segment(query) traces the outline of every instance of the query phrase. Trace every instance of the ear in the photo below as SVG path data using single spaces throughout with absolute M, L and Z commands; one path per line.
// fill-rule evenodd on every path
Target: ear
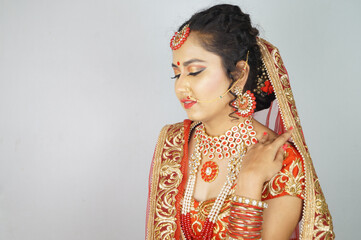
M 239 61 L 238 61 L 236 65 L 236 71 L 232 73 L 233 77 L 236 79 L 237 83 L 236 85 L 240 88 L 243 89 L 246 82 L 247 81 L 250 69 L 249 65 L 243 60 Z

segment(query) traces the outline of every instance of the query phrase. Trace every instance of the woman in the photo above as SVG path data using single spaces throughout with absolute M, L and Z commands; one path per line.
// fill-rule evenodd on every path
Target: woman
M 182 123 L 165 126 L 161 131 L 157 144 L 150 173 L 149 196 L 147 215 L 147 239 L 261 239 L 334 239 L 331 215 L 326 204 L 306 146 L 286 71 L 277 48 L 257 36 L 259 31 L 251 26 L 249 15 L 243 13 L 237 6 L 227 5 L 217 5 L 194 15 L 182 25 L 172 39 L 170 44 L 173 51 L 173 60 L 172 65 L 175 75 L 175 92 L 189 118 Z

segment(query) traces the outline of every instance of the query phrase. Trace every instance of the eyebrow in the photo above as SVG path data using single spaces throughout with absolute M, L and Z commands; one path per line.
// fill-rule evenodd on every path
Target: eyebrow
M 204 62 L 202 63 L 206 62 L 204 60 L 196 59 L 191 59 L 183 63 L 183 67 L 184 65 L 185 67 L 191 64 L 191 63 L 198 62 Z M 173 63 L 172 62 L 172 67 L 177 67 L 178 69 L 178 66 Z

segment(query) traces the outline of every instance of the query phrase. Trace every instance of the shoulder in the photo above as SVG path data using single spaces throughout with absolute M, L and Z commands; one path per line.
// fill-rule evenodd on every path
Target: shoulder
M 192 122 L 193 121 L 191 121 L 187 119 L 182 122 L 175 123 L 171 124 L 167 124 L 163 126 L 159 134 L 157 142 L 157 148 L 162 147 L 164 144 L 172 142 L 173 144 L 177 144 L 184 143 L 184 139 L 187 137 L 188 139 L 188 134 L 189 134 Z
M 162 134 L 166 134 L 170 132 L 174 133 L 175 132 L 181 132 L 183 133 L 187 131 L 188 130 L 189 132 L 189 129 L 192 123 L 192 121 L 188 119 L 183 120 L 185 121 L 169 124 L 165 124 L 167 125 L 163 126 L 160 132 L 160 137 Z
M 304 161 L 301 155 L 298 151 L 294 145 L 289 145 L 286 150 L 285 159 L 284 158 L 282 169 L 268 182 L 264 186 L 262 195 L 262 199 L 265 200 L 274 198 L 286 195 L 295 196 L 304 199 L 305 180 Z
M 290 168 L 290 166 L 297 164 L 300 164 L 300 166 L 303 170 L 303 159 L 301 155 L 293 144 L 289 144 L 286 150 L 285 158 L 283 162 L 283 167 L 281 171 Z
M 185 122 L 186 120 L 182 122 L 173 123 L 171 124 L 167 124 L 163 126 L 160 132 L 160 136 L 164 134 L 166 134 L 170 131 L 174 132 L 175 131 L 183 131 L 185 126 Z

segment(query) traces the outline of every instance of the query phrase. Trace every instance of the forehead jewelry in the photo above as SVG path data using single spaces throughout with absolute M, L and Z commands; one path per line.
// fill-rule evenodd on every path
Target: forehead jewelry
M 199 100 L 189 96 L 187 98 L 192 100 L 194 101 L 206 103 L 211 103 L 216 101 L 222 98 L 228 94 L 231 90 L 233 87 L 234 86 L 238 83 L 239 79 L 237 81 L 233 83 L 231 87 L 224 93 L 218 97 L 215 98 L 210 100 Z M 245 70 L 248 64 L 248 61 L 249 51 L 247 51 L 246 62 L 244 68 L 241 70 L 243 71 Z
M 182 44 L 184 43 L 188 36 L 190 31 L 189 24 L 186 24 L 182 29 L 180 32 L 175 32 L 175 33 L 170 42 L 170 46 L 172 50 L 176 50 L 181 47 Z

